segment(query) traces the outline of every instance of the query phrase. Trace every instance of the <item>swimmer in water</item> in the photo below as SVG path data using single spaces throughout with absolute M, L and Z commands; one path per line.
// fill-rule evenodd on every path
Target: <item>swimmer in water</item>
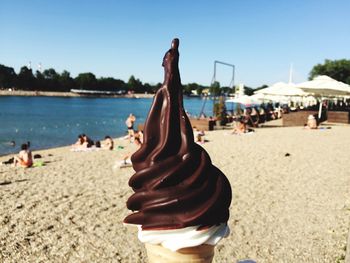
M 16 144 L 14 140 L 10 140 L 12 141 L 6 141 L 1 143 L 0 141 L 0 145 L 1 144 L 13 147 L 17 146 L 16 145 Z

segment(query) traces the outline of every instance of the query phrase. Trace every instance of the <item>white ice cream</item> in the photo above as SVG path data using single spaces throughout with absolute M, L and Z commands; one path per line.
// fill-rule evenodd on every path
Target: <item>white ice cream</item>
M 207 244 L 215 246 L 221 239 L 228 236 L 230 231 L 227 224 L 221 224 L 217 226 L 213 226 L 209 228 L 198 230 L 198 226 L 195 226 L 178 229 L 170 230 L 142 230 L 141 226 L 138 226 L 138 237 L 141 242 L 160 245 L 173 251 L 175 251 L 182 248 L 198 246 L 203 244 Z

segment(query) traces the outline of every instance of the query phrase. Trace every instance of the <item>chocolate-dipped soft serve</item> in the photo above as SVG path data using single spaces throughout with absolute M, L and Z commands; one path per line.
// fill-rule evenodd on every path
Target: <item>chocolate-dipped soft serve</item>
M 135 212 L 125 218 L 124 223 L 141 225 L 142 230 L 161 230 L 176 229 L 194 226 L 205 228 L 226 223 L 229 217 L 229 208 L 232 194 L 229 182 L 223 173 L 211 163 L 210 157 L 205 150 L 194 141 L 192 127 L 183 107 L 183 101 L 182 88 L 178 66 L 179 56 L 178 48 L 180 40 L 174 39 L 170 48 L 163 58 L 163 65 L 165 72 L 164 83 L 156 94 L 144 127 L 144 143 L 138 151 L 131 158 L 133 167 L 136 172 L 130 179 L 129 184 L 135 192 L 127 201 L 127 208 Z

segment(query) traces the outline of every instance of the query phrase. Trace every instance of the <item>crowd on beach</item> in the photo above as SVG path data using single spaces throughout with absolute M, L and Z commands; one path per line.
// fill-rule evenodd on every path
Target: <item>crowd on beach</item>
M 108 135 L 106 135 L 103 141 L 94 141 L 89 137 L 85 134 L 80 134 L 79 136 L 78 134 L 78 139 L 75 144 L 72 145 L 72 150 L 75 151 L 82 151 L 86 149 L 97 148 L 105 149 L 109 150 L 113 150 L 114 148 L 114 143 L 112 138 Z
M 117 167 L 127 167 L 131 166 L 131 156 L 135 150 L 141 147 L 143 143 L 143 131 L 141 126 L 140 129 L 135 129 L 136 117 L 131 112 L 125 121 L 125 123 L 127 130 L 127 134 L 119 139 L 128 140 L 134 146 L 131 151 L 130 148 L 118 162 L 117 160 Z M 103 150 L 109 150 L 111 151 L 115 149 L 115 143 L 111 136 L 106 135 L 103 140 L 95 140 L 86 134 L 82 133 L 77 136 L 76 142 L 71 145 L 70 150 L 74 152 L 85 152 Z M 30 142 L 26 142 L 28 143 L 22 144 L 20 152 L 16 155 L 5 162 L 1 163 L 6 165 L 8 164 L 12 164 L 12 166 L 19 166 L 27 168 L 35 166 L 32 153 L 30 149 Z M 200 130 L 194 126 L 193 129 L 195 142 L 202 144 L 206 142 L 204 130 Z M 116 148 L 121 149 L 125 147 L 118 147 Z
M 100 141 L 94 141 L 89 137 L 85 134 L 80 134 L 75 144 L 73 144 L 71 150 L 74 151 L 84 151 L 104 149 L 110 150 L 114 150 L 114 142 L 112 138 L 108 135 L 105 136 L 104 140 Z M 143 141 L 143 134 L 142 130 L 135 130 L 134 127 L 136 121 L 136 117 L 131 113 L 130 113 L 125 122 L 127 129 L 127 135 L 121 139 L 129 140 L 129 142 L 135 144 L 138 148 L 142 145 Z M 122 167 L 126 167 L 131 166 L 131 156 L 133 152 L 127 152 L 121 160 L 117 162 L 117 166 Z
M 246 107 L 241 115 L 240 111 L 236 114 L 230 114 L 226 116 L 225 123 L 233 126 L 232 134 L 241 134 L 254 132 L 254 128 L 258 128 L 262 124 L 269 121 L 274 120 L 280 119 L 286 111 L 286 109 L 278 104 L 274 107 L 270 103 L 266 105 L 263 104 L 259 106 Z
M 263 124 L 269 121 L 280 119 L 283 115 L 299 111 L 318 111 L 320 106 L 319 104 L 311 105 L 313 106 L 303 107 L 299 105 L 291 106 L 286 105 L 281 105 L 277 103 L 273 106 L 272 102 L 267 104 L 261 104 L 260 106 L 246 107 L 242 114 L 230 114 L 226 116 L 224 123 L 233 126 L 232 134 L 241 134 L 254 132 L 254 128 L 259 128 Z M 326 115 L 327 109 L 342 111 L 350 111 L 350 103 L 341 102 L 337 104 L 327 105 L 327 102 L 323 102 L 323 105 L 321 105 L 321 117 L 318 117 L 318 114 L 311 114 L 305 119 L 304 126 L 305 129 L 318 129 L 320 123 L 326 120 Z
M 252 133 L 264 123 L 272 120 L 276 120 L 282 118 L 282 115 L 290 112 L 302 110 L 314 110 L 319 106 L 314 104 L 313 108 L 292 107 L 288 107 L 287 105 L 282 105 L 269 103 L 256 106 L 246 107 L 242 112 L 238 112 L 238 114 L 227 114 L 223 121 L 226 126 L 228 125 L 232 127 L 232 134 L 241 134 Z M 114 142 L 110 135 L 106 135 L 103 140 L 92 140 L 87 134 L 79 134 L 76 142 L 71 147 L 71 151 L 87 151 L 104 149 L 107 150 L 114 150 Z M 135 129 L 136 117 L 131 112 L 125 122 L 127 130 L 127 135 L 122 138 L 130 141 L 128 142 L 135 144 L 137 149 L 143 144 L 143 133 L 142 128 L 137 130 Z M 20 153 L 2 164 L 12 164 L 13 166 L 30 167 L 34 164 L 29 142 L 28 142 L 21 145 Z M 319 121 L 315 115 L 309 115 L 304 125 L 304 129 L 318 129 Z M 206 142 L 205 135 L 205 131 L 193 125 L 194 137 L 195 142 L 202 144 Z M 121 161 L 121 165 L 131 165 L 131 161 L 130 158 L 133 152 L 128 152 Z M 338 109 L 348 110 L 350 106 L 350 103 L 339 103 L 337 104 L 332 104 L 332 107 Z M 217 119 L 211 117 L 207 120 L 213 125 L 216 125 Z M 205 115 L 200 117 L 207 119 Z M 190 116 L 190 113 L 186 112 Z

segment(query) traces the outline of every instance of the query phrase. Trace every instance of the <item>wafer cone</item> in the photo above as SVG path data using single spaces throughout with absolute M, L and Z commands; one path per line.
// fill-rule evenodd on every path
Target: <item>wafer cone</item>
M 148 263 L 211 263 L 214 255 L 214 246 L 204 244 L 199 246 L 193 247 L 183 248 L 178 250 L 174 252 L 160 245 L 154 245 L 146 243 L 146 247 L 148 259 Z

